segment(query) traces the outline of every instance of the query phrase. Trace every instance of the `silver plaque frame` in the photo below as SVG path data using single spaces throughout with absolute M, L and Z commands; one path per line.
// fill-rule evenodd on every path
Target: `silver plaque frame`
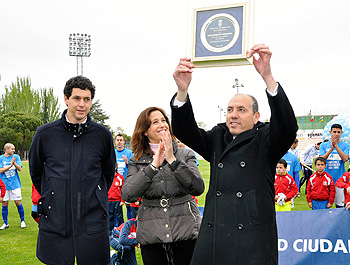
M 253 44 L 253 34 L 254 29 L 253 25 L 254 13 L 254 5 L 248 1 L 246 2 L 209 7 L 194 8 L 193 13 L 193 22 L 191 36 L 191 58 L 196 67 L 210 67 L 221 66 L 244 65 L 252 65 L 252 58 L 246 59 L 246 52 Z

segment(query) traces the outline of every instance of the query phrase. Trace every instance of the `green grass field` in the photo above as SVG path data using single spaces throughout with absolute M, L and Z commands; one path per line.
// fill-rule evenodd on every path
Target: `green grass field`
M 27 228 L 23 229 L 20 228 L 20 221 L 16 206 L 15 206 L 14 202 L 10 201 L 9 206 L 9 222 L 10 228 L 5 230 L 0 231 L 0 265 L 42 264 L 36 257 L 35 253 L 36 249 L 36 244 L 38 229 L 37 223 L 31 218 L 31 208 L 32 204 L 31 199 L 31 181 L 29 173 L 28 162 L 22 162 L 23 168 L 20 174 L 22 185 L 22 191 L 23 203 L 25 211 L 25 216 Z M 199 168 L 205 183 L 206 189 L 202 196 L 198 197 L 199 206 L 204 206 L 206 193 L 209 186 L 209 178 L 210 172 L 209 163 L 203 160 L 200 160 Z M 310 209 L 307 204 L 305 194 L 305 187 L 302 187 L 300 198 L 295 198 L 295 208 L 292 210 L 308 210 Z M 137 254 L 138 264 L 143 264 L 141 257 L 140 250 L 136 249 Z M 124 217 L 126 217 L 126 211 L 124 206 Z M 0 226 L 3 223 L 1 218 Z M 346 168 L 349 166 L 346 163 Z

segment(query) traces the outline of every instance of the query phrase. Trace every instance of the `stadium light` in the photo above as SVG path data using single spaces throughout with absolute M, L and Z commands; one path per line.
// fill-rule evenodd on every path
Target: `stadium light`
M 77 60 L 77 75 L 79 75 L 79 67 L 81 70 L 81 75 L 83 75 L 83 57 L 90 57 L 91 53 L 91 35 L 85 34 L 75 33 L 73 33 L 69 35 L 69 56 L 75 56 Z

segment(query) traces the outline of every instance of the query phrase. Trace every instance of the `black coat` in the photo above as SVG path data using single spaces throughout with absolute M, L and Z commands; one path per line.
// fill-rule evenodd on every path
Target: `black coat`
M 29 154 L 29 164 L 32 181 L 38 191 L 42 196 L 38 204 L 38 212 L 40 216 L 37 250 L 37 256 L 42 262 L 50 264 L 74 264 L 74 257 L 77 257 L 78 264 L 107 264 L 110 259 L 108 228 L 108 197 L 107 193 L 114 177 L 116 158 L 111 133 L 103 126 L 93 122 L 89 115 L 86 123 L 81 125 L 80 130 L 78 125 L 69 124 L 65 119 L 66 110 L 60 119 L 48 124 L 39 127 L 33 139 Z
M 207 132 L 197 127 L 189 98 L 183 107 L 177 108 L 172 106 L 172 124 L 174 133 L 180 140 L 203 156 L 211 164 L 211 173 L 209 190 L 207 196 L 202 224 L 191 264 L 195 265 L 232 264 L 278 264 L 277 235 L 274 200 L 274 179 L 276 163 L 286 152 L 296 138 L 297 124 L 292 108 L 281 86 L 279 86 L 277 95 L 273 97 L 268 94 L 268 99 L 271 110 L 271 117 L 270 124 L 258 122 L 253 129 L 239 134 L 234 140 L 225 123 L 219 124 Z

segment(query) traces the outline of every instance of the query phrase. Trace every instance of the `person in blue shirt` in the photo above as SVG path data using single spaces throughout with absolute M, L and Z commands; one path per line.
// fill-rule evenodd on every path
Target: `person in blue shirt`
M 349 160 L 349 150 L 350 146 L 346 143 L 339 140 L 343 132 L 341 124 L 333 124 L 330 129 L 331 139 L 329 142 L 325 142 L 321 144 L 320 149 L 320 156 L 324 157 L 327 161 L 327 165 L 325 171 L 330 174 L 335 183 L 345 172 L 345 162 Z M 336 187 L 336 192 L 335 203 L 337 208 L 344 207 L 344 196 L 343 189 Z
M 115 139 L 115 143 L 116 147 L 115 151 L 116 155 L 118 169 L 118 173 L 122 175 L 123 175 L 124 179 L 126 178 L 128 169 L 128 165 L 129 159 L 133 156 L 132 151 L 124 147 L 125 143 L 125 139 L 123 134 L 119 133 L 118 133 Z M 130 203 L 126 202 L 125 203 L 127 210 L 127 218 L 130 219 L 135 218 L 135 215 L 137 211 L 135 208 L 130 206 Z
M 0 228 L 2 230 L 9 228 L 8 219 L 8 200 L 14 200 L 20 217 L 21 223 L 21 229 L 26 227 L 24 216 L 25 215 L 23 206 L 22 202 L 21 187 L 22 187 L 18 171 L 21 171 L 22 167 L 21 161 L 19 156 L 15 152 L 15 146 L 10 143 L 6 143 L 4 146 L 5 153 L 0 156 L 0 176 L 6 187 L 6 193 L 2 203 L 2 215 L 4 223 Z
M 282 158 L 283 159 L 287 162 L 288 166 L 287 167 L 287 173 L 292 176 L 295 181 L 296 184 L 299 188 L 300 178 L 299 171 L 301 170 L 301 166 L 299 160 L 295 155 L 288 151 Z

